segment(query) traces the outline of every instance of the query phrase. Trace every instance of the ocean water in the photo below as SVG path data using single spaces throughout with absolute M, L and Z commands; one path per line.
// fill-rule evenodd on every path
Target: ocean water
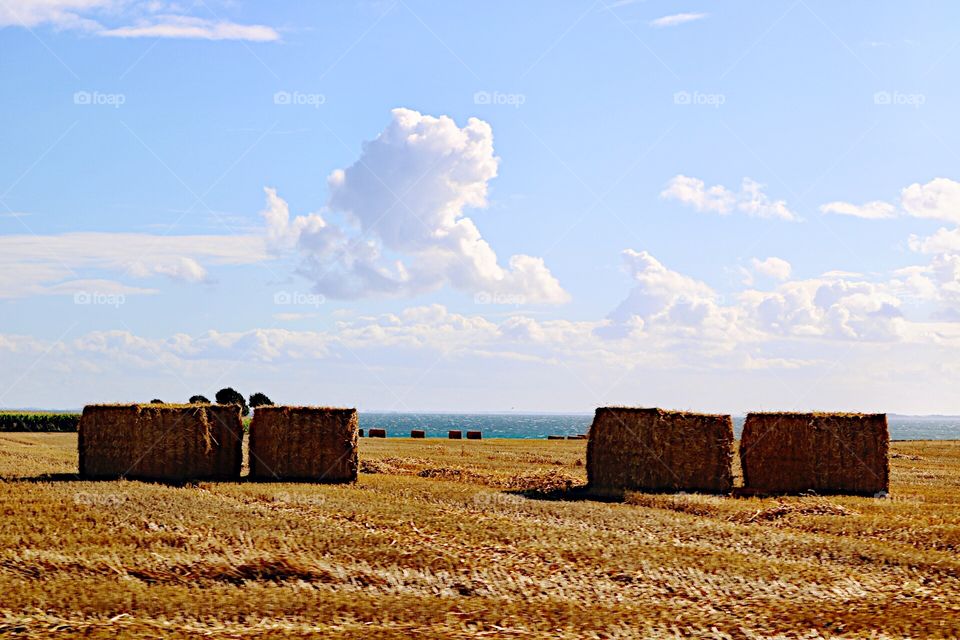
M 486 438 L 544 439 L 549 435 L 572 435 L 586 433 L 592 420 L 592 415 L 580 414 L 561 415 L 557 414 L 494 414 L 368 413 L 360 412 L 359 419 L 361 428 L 384 428 L 390 437 L 407 437 L 412 429 L 424 429 L 428 437 L 447 437 L 448 430 L 480 430 Z M 960 439 L 960 417 L 915 417 L 890 415 L 888 421 L 891 438 L 895 440 L 933 440 Z M 734 417 L 735 434 L 739 437 L 744 417 Z

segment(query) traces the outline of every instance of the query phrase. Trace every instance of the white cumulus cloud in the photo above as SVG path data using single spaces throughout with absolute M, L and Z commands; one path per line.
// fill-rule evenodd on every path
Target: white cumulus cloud
M 770 219 L 797 220 L 796 214 L 790 210 L 784 200 L 772 200 L 763 190 L 763 185 L 750 178 L 743 178 L 739 192 L 734 192 L 722 185 L 707 186 L 703 180 L 680 174 L 671 179 L 659 196 L 668 200 L 675 200 L 692 207 L 699 212 L 714 213 L 726 215 L 738 210 L 752 217 Z
M 821 205 L 820 209 L 821 213 L 830 214 L 852 216 L 867 219 L 884 219 L 896 216 L 896 207 L 892 204 L 879 200 L 865 203 L 861 205 L 840 201 L 835 201 Z
M 756 274 L 777 280 L 783 281 L 789 279 L 792 271 L 792 265 L 787 261 L 777 257 L 769 257 L 763 260 L 755 258 L 751 259 L 751 267 Z
M 271 189 L 267 189 L 268 205 L 263 213 L 271 241 L 278 246 L 296 246 L 305 260 L 300 272 L 313 281 L 317 291 L 333 298 L 353 298 L 415 295 L 448 285 L 465 292 L 489 294 L 494 301 L 502 295 L 532 303 L 562 303 L 570 298 L 540 258 L 522 254 L 511 256 L 504 267 L 465 209 L 486 207 L 489 181 L 497 175 L 499 159 L 494 154 L 492 129 L 488 123 L 472 117 L 463 128 L 446 116 L 434 117 L 404 108 L 393 109 L 391 122 L 377 138 L 364 144 L 360 159 L 347 168 L 334 171 L 328 178 L 330 196 L 327 210 L 343 214 L 352 229 L 333 224 L 317 213 L 291 219 L 288 204 Z
M 914 183 L 903 189 L 901 193 L 901 203 L 903 208 L 909 215 L 920 218 L 929 218 L 943 220 L 955 223 L 960 223 L 960 183 L 946 178 L 936 178 L 924 184 Z

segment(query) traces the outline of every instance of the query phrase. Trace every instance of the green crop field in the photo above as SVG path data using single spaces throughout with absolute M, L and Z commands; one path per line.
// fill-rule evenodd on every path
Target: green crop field
M 76 432 L 81 414 L 40 412 L 5 411 L 0 411 L 0 432 Z

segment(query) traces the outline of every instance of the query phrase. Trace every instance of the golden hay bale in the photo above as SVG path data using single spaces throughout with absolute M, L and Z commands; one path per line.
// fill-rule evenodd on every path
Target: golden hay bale
M 448 431 L 448 439 L 462 439 L 462 431 L 458 430 L 452 430 Z
M 812 413 L 750 413 L 747 417 L 740 443 L 740 457 L 745 487 L 754 491 L 770 493 L 797 493 L 811 490 L 821 493 L 842 493 L 862 495 L 874 495 L 889 490 L 888 429 L 886 414 Z
M 679 490 L 706 492 L 728 492 L 732 489 L 733 428 L 731 416 L 669 411 L 652 408 L 602 407 L 597 409 L 589 434 L 587 449 L 588 482 L 592 490 L 600 491 L 647 490 L 656 491 Z
M 379 428 L 371 428 L 369 430 L 368 437 L 373 438 L 386 438 L 386 433 L 385 429 Z
M 239 405 L 199 405 L 131 404 L 127 405 L 91 405 L 84 408 L 80 423 L 78 442 L 80 475 L 91 478 L 111 478 L 124 477 L 172 481 L 196 479 L 238 479 L 241 471 L 243 430 Z
M 425 438 L 425 431 L 423 430 L 411 430 L 411 434 L 410 437 L 416 439 L 421 439 Z
M 263 406 L 256 409 L 250 428 L 249 450 L 250 454 L 250 477 L 257 479 L 272 479 L 307 480 L 325 482 L 354 482 L 358 472 L 358 419 L 356 409 L 315 407 Z
M 478 440 L 482 439 L 482 431 L 467 431 L 466 438 L 472 440 Z

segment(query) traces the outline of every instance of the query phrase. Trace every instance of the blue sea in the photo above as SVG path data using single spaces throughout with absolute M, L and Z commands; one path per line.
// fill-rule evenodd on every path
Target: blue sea
M 418 429 L 425 430 L 427 437 L 447 437 L 448 430 L 480 430 L 485 438 L 543 439 L 550 435 L 570 435 L 583 434 L 588 431 L 593 416 L 586 414 L 466 414 L 412 413 L 361 413 L 359 417 L 361 429 L 384 428 L 390 437 L 408 437 L 411 430 Z M 889 415 L 888 420 L 891 438 L 895 440 L 937 440 L 960 439 L 960 417 L 950 416 L 928 416 L 919 417 Z M 734 417 L 735 432 L 738 438 L 744 421 L 744 417 Z

